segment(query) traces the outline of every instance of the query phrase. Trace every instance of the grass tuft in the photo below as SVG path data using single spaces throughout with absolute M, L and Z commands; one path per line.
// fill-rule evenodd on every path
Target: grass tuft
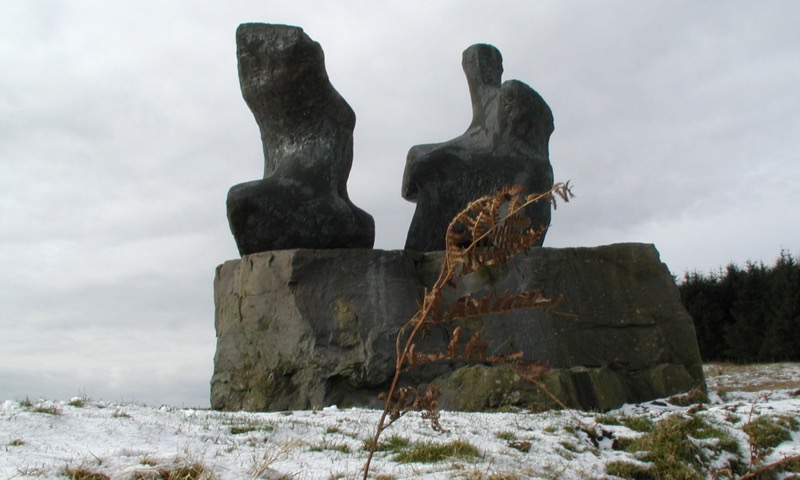
M 83 392 L 79 392 L 79 395 L 70 399 L 67 405 L 77 408 L 83 408 L 92 402 L 92 398 L 87 395 L 85 391 L 81 391 Z
M 524 453 L 528 453 L 531 450 L 532 444 L 530 441 L 510 441 L 506 444 L 510 447 Z
M 108 475 L 101 473 L 92 471 L 82 467 L 66 467 L 63 474 L 71 480 L 110 480 L 110 477 Z
M 460 440 L 456 440 L 446 444 L 442 444 L 431 442 L 424 442 L 416 443 L 396 454 L 393 460 L 400 463 L 433 463 L 453 458 L 462 459 L 477 458 L 480 454 L 477 447 L 468 442 Z
M 237 435 L 244 434 L 260 430 L 256 427 L 250 426 L 232 426 L 230 429 L 230 433 L 233 435 Z
M 502 440 L 509 441 L 513 441 L 517 439 L 517 437 L 515 433 L 511 431 L 502 431 L 500 432 L 496 432 L 495 435 L 496 438 Z
M 754 420 L 745 424 L 743 429 L 749 436 L 752 447 L 759 451 L 762 451 L 773 448 L 786 441 L 791 440 L 792 436 L 791 432 L 796 429 L 800 424 L 797 419 L 787 416 L 762 416 Z
M 324 439 L 320 442 L 309 446 L 309 450 L 314 452 L 333 451 L 337 451 L 343 453 L 350 453 L 351 451 L 350 447 L 346 443 L 342 443 L 330 442 Z
M 620 425 L 621 421 L 619 417 L 611 414 L 599 414 L 595 416 L 595 422 L 600 424 L 611 425 Z
M 248 419 L 235 424 L 231 426 L 230 431 L 232 435 L 238 435 L 253 432 L 272 432 L 274 429 L 274 425 L 269 422 Z
M 170 468 L 163 468 L 158 471 L 160 480 L 198 480 L 208 478 L 206 475 L 206 470 L 199 462 L 187 465 L 181 465 Z
M 606 467 L 606 473 L 618 477 L 628 480 L 652 480 L 657 478 L 654 473 L 651 467 L 647 467 L 639 464 L 625 461 L 614 461 L 608 463 Z
M 634 431 L 643 433 L 647 433 L 652 431 L 655 425 L 651 418 L 642 416 L 626 416 L 621 419 L 621 423 L 626 427 Z
M 521 480 L 524 478 L 530 478 L 527 476 L 523 476 L 514 472 L 484 472 L 478 469 L 463 473 L 459 478 L 466 480 Z
M 778 472 L 793 472 L 795 473 L 800 472 L 800 457 L 796 457 L 789 460 L 784 464 L 775 469 Z M 786 476 L 787 479 L 797 478 L 799 477 Z
M 54 405 L 38 405 L 32 409 L 33 412 L 47 414 L 57 416 L 62 414 L 61 409 Z
M 667 399 L 667 402 L 673 405 L 680 406 L 690 406 L 692 405 L 708 403 L 708 397 L 706 391 L 701 388 L 695 388 L 687 393 L 673 396 Z
M 719 454 L 722 450 L 739 455 L 738 442 L 727 433 L 712 426 L 700 416 L 676 413 L 656 424 L 651 431 L 640 437 L 631 441 L 627 450 L 645 452 L 643 459 L 652 462 L 654 471 L 659 475 L 652 478 L 673 478 L 691 480 L 705 478 L 705 471 L 709 453 Z M 634 476 L 622 478 L 643 478 L 644 473 L 640 472 Z M 624 468 L 618 465 L 613 468 Z
M 397 453 L 409 446 L 410 442 L 407 438 L 395 435 L 393 435 L 384 441 L 380 441 L 375 450 L 377 451 Z M 367 438 L 364 443 L 364 450 L 369 451 L 373 441 L 373 438 Z

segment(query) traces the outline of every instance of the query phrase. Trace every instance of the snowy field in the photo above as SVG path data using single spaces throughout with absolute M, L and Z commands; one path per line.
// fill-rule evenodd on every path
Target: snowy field
M 641 473 L 665 466 L 648 447 L 665 425 L 700 425 L 690 434 L 682 433 L 681 444 L 688 446 L 692 460 L 684 462 L 704 478 L 738 478 L 757 468 L 800 453 L 800 363 L 785 363 L 745 367 L 717 364 L 705 366 L 711 402 L 678 407 L 664 400 L 628 406 L 601 414 L 572 411 L 537 413 L 442 413 L 441 424 L 449 433 L 437 433 L 416 413 L 407 414 L 383 433 L 381 449 L 372 462 L 370 477 L 383 480 L 413 478 L 428 479 L 555 479 L 658 478 Z M 111 403 L 84 397 L 63 401 L 9 399 L 0 405 L 0 479 L 69 478 L 86 480 L 111 479 L 343 479 L 360 478 L 367 455 L 364 444 L 373 434 L 380 412 L 374 410 L 326 408 L 322 410 L 273 413 L 223 413 L 214 411 Z M 748 425 L 774 426 L 784 437 L 764 443 Z M 795 478 L 799 462 L 785 463 L 775 478 Z

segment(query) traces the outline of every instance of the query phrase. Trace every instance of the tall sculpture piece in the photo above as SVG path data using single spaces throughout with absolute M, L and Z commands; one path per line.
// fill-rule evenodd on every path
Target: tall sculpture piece
M 331 84 L 326 73 L 322 48 L 298 27 L 253 23 L 240 25 L 236 33 L 238 67 L 241 91 L 260 128 L 265 163 L 263 179 L 236 185 L 228 193 L 226 213 L 241 256 L 262 251 L 302 248 L 326 249 L 341 248 L 371 248 L 374 242 L 374 219 L 350 201 L 346 185 L 352 163 L 355 113 Z
M 471 125 L 463 135 L 444 143 L 413 146 L 408 153 L 402 185 L 402 197 L 417 204 L 405 245 L 405 249 L 424 252 L 443 250 L 446 229 L 453 217 L 471 201 L 496 191 L 504 185 L 523 184 L 527 193 L 548 191 L 553 184 L 553 172 L 549 159 L 548 140 L 554 129 L 551 110 L 539 94 L 522 82 L 513 80 L 500 83 L 503 70 L 501 53 L 492 45 L 475 44 L 463 52 L 462 65 L 468 81 L 473 113 Z M 527 212 L 534 226 L 547 228 L 551 216 L 550 205 L 543 202 L 531 206 Z

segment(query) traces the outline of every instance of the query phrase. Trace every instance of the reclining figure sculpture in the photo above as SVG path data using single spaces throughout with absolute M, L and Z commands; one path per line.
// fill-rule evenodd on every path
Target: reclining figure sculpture
M 444 143 L 413 146 L 408 153 L 402 185 L 402 197 L 417 204 L 405 245 L 405 249 L 424 252 L 443 250 L 446 229 L 453 217 L 471 201 L 494 192 L 505 185 L 518 184 L 523 185 L 526 194 L 548 191 L 553 186 L 553 171 L 549 160 L 548 141 L 554 129 L 551 110 L 539 94 L 522 82 L 513 80 L 500 83 L 503 70 L 501 53 L 492 45 L 476 44 L 463 51 L 462 65 L 468 81 L 473 113 L 471 125 L 463 135 Z M 551 216 L 550 205 L 543 201 L 529 207 L 527 212 L 534 227 L 547 229 Z

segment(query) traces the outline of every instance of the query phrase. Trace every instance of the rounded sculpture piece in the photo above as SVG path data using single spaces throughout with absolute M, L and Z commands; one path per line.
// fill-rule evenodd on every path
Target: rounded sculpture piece
M 408 153 L 402 185 L 402 197 L 417 204 L 405 245 L 405 249 L 425 252 L 445 249 L 445 232 L 452 218 L 471 201 L 494 192 L 506 185 L 521 184 L 527 193 L 548 191 L 553 186 L 553 172 L 549 159 L 548 140 L 554 129 L 551 110 L 539 94 L 522 82 L 513 80 L 500 83 L 503 70 L 501 53 L 492 45 L 476 44 L 464 51 L 462 65 L 468 81 L 473 113 L 471 125 L 463 135 L 444 143 L 413 146 Z M 549 202 L 540 202 L 529 207 L 527 211 L 533 226 L 545 228 L 549 225 L 551 214 Z
M 298 27 L 252 23 L 240 25 L 236 33 L 238 68 L 242 94 L 260 129 L 265 163 L 263 179 L 236 185 L 228 193 L 226 214 L 241 256 L 262 251 L 302 248 L 324 249 L 343 248 L 372 248 L 374 241 L 374 219 L 350 201 L 346 185 L 352 163 L 355 114 L 331 84 L 326 73 L 322 48 Z

